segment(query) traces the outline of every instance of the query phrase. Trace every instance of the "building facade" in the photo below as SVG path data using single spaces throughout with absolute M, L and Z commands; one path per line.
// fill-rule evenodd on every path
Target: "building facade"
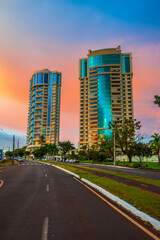
M 101 134 L 112 138 L 112 130 L 107 128 L 110 121 L 114 122 L 117 119 L 133 118 L 133 105 L 132 82 L 132 53 L 122 53 L 120 46 L 116 48 L 112 48 L 104 49 L 93 51 L 89 50 L 87 57 L 79 60 L 79 69 L 80 91 L 80 118 L 79 141 L 79 150 L 83 145 L 87 145 L 87 147 L 98 144 L 98 140 Z
M 61 73 L 56 71 L 50 71 L 47 69 L 34 72 L 30 80 L 29 99 L 28 121 L 27 134 L 27 150 L 31 150 L 41 145 L 42 135 L 44 136 L 44 143 L 51 143 L 58 142 L 59 140 L 60 113 L 60 107 L 61 85 Z

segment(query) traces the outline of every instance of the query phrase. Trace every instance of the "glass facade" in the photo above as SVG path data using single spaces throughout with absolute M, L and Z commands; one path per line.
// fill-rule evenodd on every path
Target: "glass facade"
M 123 55 L 123 73 L 129 73 L 130 71 L 130 59 L 129 55 Z
M 97 72 L 100 73 L 106 72 L 110 72 L 110 67 L 108 66 L 104 67 L 97 68 Z
M 89 68 L 97 66 L 105 65 L 110 64 L 120 64 L 120 54 L 109 54 L 105 55 L 101 55 L 95 56 L 89 58 Z
M 44 75 L 44 83 L 48 83 L 48 74 L 46 72 Z
M 81 77 L 87 77 L 87 59 L 83 59 L 85 60 L 81 60 Z
M 29 111 L 27 131 L 27 146 L 29 150 L 36 146 L 39 147 L 40 145 L 40 136 L 42 133 L 44 134 L 46 143 L 54 143 L 55 141 L 59 141 L 59 122 L 60 111 L 61 77 L 61 73 L 56 71 L 50 71 L 47 69 L 43 69 L 45 70 L 41 70 L 34 72 L 30 81 L 30 96 Z M 58 132 L 57 134 L 56 128 Z
M 48 97 L 48 117 L 47 126 L 50 126 L 51 112 L 51 104 L 52 90 L 52 72 L 50 72 L 49 82 Z
M 34 131 L 34 127 L 35 113 L 35 108 L 36 94 L 36 87 L 34 91 L 34 96 L 33 109 L 32 108 L 33 113 L 31 114 L 33 114 L 32 123 L 32 132 L 31 137 L 32 135 L 31 139 L 31 143 L 33 146 L 33 141 Z
M 108 128 L 108 125 L 109 123 L 112 119 L 111 101 L 111 89 L 110 78 L 110 74 L 105 74 L 107 75 L 99 75 L 98 78 L 98 128 Z M 105 130 L 98 130 L 98 135 L 103 134 L 105 134 L 105 136 L 110 136 L 112 132 L 113 131 L 107 129 Z
M 43 83 L 43 73 L 39 73 L 38 75 L 37 73 L 37 84 L 39 84 Z
M 79 60 L 79 68 L 80 92 L 80 116 L 79 139 L 79 143 L 78 148 L 81 149 L 84 144 L 88 148 L 93 145 L 97 146 L 98 144 L 100 135 L 104 135 L 108 138 L 112 138 L 113 130 L 109 128 L 109 123 L 114 122 L 118 119 L 128 119 L 132 118 L 133 114 L 132 83 L 132 53 L 122 53 L 120 45 L 116 48 L 109 48 L 92 51 L 93 50 L 88 50 L 88 53 L 86 57 Z
M 33 85 L 37 84 L 36 83 L 36 75 L 34 75 L 33 78 Z
M 59 73 L 58 78 L 58 84 L 61 84 L 61 75 Z
M 30 129 L 31 117 L 31 105 L 32 101 L 31 103 L 32 95 L 32 89 L 31 91 L 30 97 L 30 101 L 29 114 L 29 127 Z
M 57 74 L 55 73 L 53 73 L 53 84 L 56 84 L 57 82 Z

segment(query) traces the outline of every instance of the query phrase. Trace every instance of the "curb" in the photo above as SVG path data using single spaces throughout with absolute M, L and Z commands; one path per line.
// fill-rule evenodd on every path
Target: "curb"
M 140 218 L 141 220 L 149 222 L 153 227 L 155 229 L 159 231 L 160 231 L 160 221 L 159 221 L 152 217 L 148 215 L 134 207 L 130 204 L 119 198 L 102 188 L 95 184 L 87 180 L 87 179 L 82 178 L 81 179 L 79 175 L 75 174 L 72 172 L 60 167 L 54 165 L 46 164 L 55 167 L 79 179 L 83 182 L 95 189 L 97 190 L 107 197 L 121 206 L 125 209 L 132 213 L 134 215 Z

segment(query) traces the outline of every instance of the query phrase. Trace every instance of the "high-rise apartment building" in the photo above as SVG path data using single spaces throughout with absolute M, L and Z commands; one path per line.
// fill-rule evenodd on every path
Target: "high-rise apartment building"
M 43 134 L 45 143 L 53 143 L 59 141 L 59 136 L 60 114 L 60 106 L 61 84 L 61 73 L 56 71 L 50 71 L 47 69 L 34 72 L 30 81 L 30 86 L 29 93 L 30 91 L 29 100 L 28 125 L 27 132 L 27 147 L 29 150 L 34 148 L 40 146 L 41 142 L 41 137 Z
M 80 91 L 80 118 L 79 141 L 79 150 L 84 145 L 90 146 L 93 145 L 97 145 L 99 136 L 103 134 L 110 137 L 112 136 L 112 130 L 108 128 L 108 124 L 111 120 L 113 122 L 117 119 L 133 118 L 133 108 L 132 85 L 132 57 L 131 53 L 122 53 L 119 45 L 117 48 L 113 48 L 103 49 L 93 51 L 89 50 L 87 57 L 79 60 L 79 69 Z

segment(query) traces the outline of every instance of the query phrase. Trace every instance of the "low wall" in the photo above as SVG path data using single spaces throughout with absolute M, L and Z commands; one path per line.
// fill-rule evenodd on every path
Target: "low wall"
M 149 158 L 144 157 L 143 162 L 158 162 L 158 157 L 159 156 L 155 155 Z M 128 161 L 128 157 L 126 156 L 116 156 L 116 161 Z M 137 162 L 135 161 L 139 162 L 139 158 L 138 157 L 134 157 L 133 156 L 132 161 L 134 161 Z

